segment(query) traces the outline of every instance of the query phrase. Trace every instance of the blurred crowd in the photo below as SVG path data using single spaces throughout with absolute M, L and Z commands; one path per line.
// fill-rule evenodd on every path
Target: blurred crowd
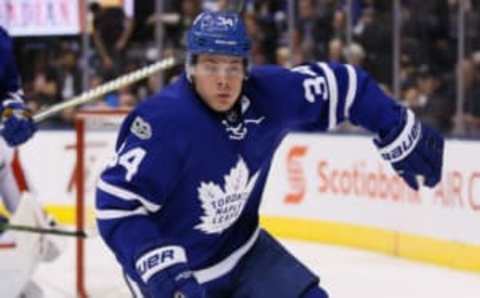
M 156 13 L 154 0 L 124 0 L 122 5 L 106 5 L 100 1 L 90 1 L 89 10 L 89 52 L 84 56 L 81 37 L 15 38 L 16 52 L 29 104 L 35 110 L 62 101 L 111 79 L 165 57 L 183 51 L 185 46 L 185 34 L 197 14 L 203 9 L 220 9 L 229 1 L 217 0 L 165 0 L 162 13 Z M 253 41 L 252 62 L 256 65 L 273 63 L 289 67 L 305 62 L 319 60 L 346 63 L 361 66 L 380 82 L 386 93 L 393 94 L 393 1 L 375 0 L 352 0 L 351 14 L 347 13 L 347 0 L 295 0 L 294 29 L 289 31 L 288 0 L 246 0 L 244 15 L 248 31 Z M 416 111 L 421 118 L 445 133 L 452 133 L 459 124 L 465 127 L 468 136 L 480 137 L 480 0 L 466 0 L 465 50 L 466 59 L 457 64 L 458 20 L 458 0 L 402 0 L 401 14 L 400 95 L 398 100 Z M 183 68 L 179 67 L 108 95 L 90 108 L 128 108 L 159 89 L 161 85 L 169 82 Z M 71 125 L 74 111 L 68 110 L 46 124 L 50 127 L 67 127 Z M 457 103 L 457 89 L 456 70 L 461 72 L 464 78 L 463 92 L 465 100 L 459 107 Z M 465 115 L 461 120 L 455 117 L 457 108 L 461 108 Z M 159 47 L 157 40 L 162 40 L 163 48 Z M 351 30 L 346 29 L 351 19 Z

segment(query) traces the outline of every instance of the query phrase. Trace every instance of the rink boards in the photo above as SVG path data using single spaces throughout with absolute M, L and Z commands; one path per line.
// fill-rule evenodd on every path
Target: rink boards
M 445 160 L 442 182 L 434 189 L 423 188 L 418 192 L 412 192 L 379 156 L 370 138 L 360 136 L 292 135 L 285 140 L 276 155 L 269 178 L 262 207 L 263 224 L 278 235 L 364 248 L 408 258 L 431 262 L 465 270 L 480 271 L 480 235 L 477 230 L 480 225 L 480 162 L 476 157 L 480 151 L 480 142 L 449 140 L 446 145 Z
M 262 205 L 262 224 L 276 234 L 284 237 L 353 246 L 403 257 L 435 263 L 461 269 L 480 272 L 480 235 L 477 230 L 480 225 L 480 162 L 476 157 L 480 151 L 480 142 L 448 140 L 446 147 L 446 156 L 443 182 L 433 190 L 423 189 L 417 193 L 411 191 L 379 157 L 369 137 L 355 136 L 295 134 L 286 138 L 275 156 Z M 72 131 L 40 131 L 31 142 L 20 148 L 20 157 L 37 197 L 63 222 L 72 223 L 74 219 L 75 185 L 75 137 Z M 93 207 L 93 186 L 98 172 L 110 155 L 115 136 L 108 132 L 91 133 L 86 145 L 92 150 L 86 161 L 89 171 L 86 177 L 89 205 Z

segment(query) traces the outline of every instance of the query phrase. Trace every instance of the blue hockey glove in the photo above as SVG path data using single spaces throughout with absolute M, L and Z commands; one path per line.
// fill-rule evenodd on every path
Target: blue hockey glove
M 36 130 L 36 126 L 32 119 L 32 115 L 30 111 L 21 100 L 11 99 L 7 99 L 2 102 L 0 109 L 2 128 L 0 133 L 4 138 L 9 146 L 16 146 L 22 144 L 32 137 Z
M 441 180 L 443 160 L 444 144 L 444 139 L 438 132 L 416 120 L 414 114 L 409 110 L 405 110 L 402 116 L 400 123 L 382 138 L 375 138 L 374 142 L 383 158 L 391 163 L 396 172 L 400 175 L 411 188 L 415 190 L 419 190 L 419 182 L 424 184 L 429 187 L 433 187 Z
M 179 246 L 164 246 L 162 247 L 153 249 L 148 251 L 137 258 L 136 267 L 138 273 L 147 286 L 148 294 L 153 298 L 206 298 L 205 289 L 197 282 L 192 272 L 188 267 L 185 252 L 183 248 Z

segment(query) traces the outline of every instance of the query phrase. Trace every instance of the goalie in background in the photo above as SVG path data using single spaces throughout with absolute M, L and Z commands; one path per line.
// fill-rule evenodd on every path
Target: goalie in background
M 13 147 L 23 144 L 32 137 L 37 129 L 31 113 L 24 103 L 20 80 L 13 53 L 11 38 L 4 29 L 0 26 L 0 136 L 0 190 L 1 200 L 5 208 L 11 215 L 10 223 L 20 225 L 43 227 L 49 226 L 54 223 L 46 217 L 35 199 L 22 195 L 21 190 L 15 179 L 12 167 L 14 151 Z M 25 233 L 17 233 L 10 231 L 4 232 L 0 230 L 0 273 L 2 277 L 0 281 L 0 292 L 3 297 L 42 298 L 42 291 L 35 283 L 30 280 L 35 268 L 39 261 L 51 261 L 59 255 L 59 248 L 52 240 L 44 235 L 36 235 Z M 4 224 L 10 221 L 0 213 L 0 223 Z
M 59 243 L 53 240 L 52 236 L 22 232 L 0 230 L 0 277 L 0 293 L 5 297 L 38 298 L 43 297 L 42 290 L 31 278 L 40 262 L 50 262 L 56 259 L 60 254 L 60 248 Z M 0 138 L 0 201 L 11 216 L 10 219 L 0 213 L 0 224 L 10 223 L 16 225 L 43 228 L 50 228 L 55 225 L 55 221 L 44 213 L 37 200 L 28 193 L 29 185 L 18 159 L 14 155 L 14 149 L 8 146 L 2 138 Z
M 97 186 L 96 214 L 100 233 L 123 268 L 135 297 L 162 298 L 185 297 L 191 298 L 254 297 L 297 298 L 324 298 L 328 296 L 317 276 L 290 253 L 271 235 L 259 226 L 259 208 L 273 156 L 282 139 L 291 131 L 316 132 L 332 130 L 340 123 L 347 120 L 376 134 L 374 143 L 382 157 L 387 160 L 410 187 L 417 190 L 420 186 L 416 176 L 422 176 L 425 186 L 434 187 L 441 179 L 444 138 L 432 129 L 416 120 L 415 115 L 382 92 L 377 83 L 364 71 L 351 65 L 335 63 L 311 63 L 288 69 L 277 66 L 249 66 L 250 41 L 240 15 L 229 12 L 204 12 L 194 21 L 187 38 L 186 72 L 175 82 L 140 104 L 126 117 L 118 136 L 115 157 L 103 172 Z

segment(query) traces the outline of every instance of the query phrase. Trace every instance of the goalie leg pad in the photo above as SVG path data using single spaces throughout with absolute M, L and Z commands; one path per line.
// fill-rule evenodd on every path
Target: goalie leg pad
M 15 239 L 12 233 L 8 231 L 0 230 L 0 251 L 3 249 L 13 249 L 17 246 L 16 245 Z M 0 214 L 0 225 L 4 225 L 9 223 L 8 218 Z
M 11 233 L 15 240 L 15 245 L 14 249 L 10 249 L 0 250 L 0 276 L 3 276 L 0 280 L 0 289 L 1 297 L 17 297 L 25 287 L 32 276 L 37 266 L 41 259 L 40 254 L 40 243 L 42 235 L 9 231 L 5 233 Z M 37 217 L 36 205 L 36 201 L 27 195 L 22 198 L 16 211 L 11 217 L 10 222 L 13 225 L 20 225 L 36 227 L 40 227 Z
M 38 284 L 31 280 L 30 280 L 24 288 L 22 292 L 19 297 L 22 298 L 44 298 L 44 294 L 42 289 L 41 288 Z

